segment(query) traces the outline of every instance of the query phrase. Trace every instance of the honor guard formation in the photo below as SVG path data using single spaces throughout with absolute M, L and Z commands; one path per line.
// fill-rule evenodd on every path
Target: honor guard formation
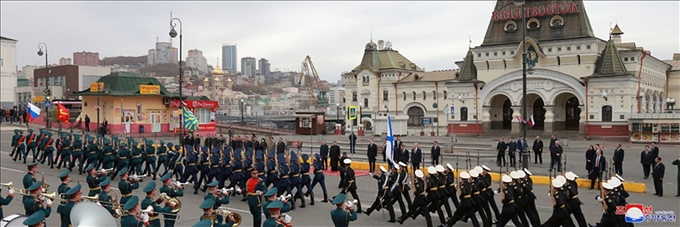
M 118 223 L 122 226 L 174 226 L 178 220 L 185 188 L 191 183 L 194 194 L 205 193 L 204 200 L 199 207 L 204 211 L 194 226 L 238 226 L 244 217 L 226 208 L 235 198 L 247 203 L 255 226 L 276 227 L 293 227 L 291 213 L 297 208 L 315 205 L 313 188 L 320 184 L 323 194 L 322 203 L 331 203 L 337 207 L 330 211 L 330 218 L 335 226 L 343 227 L 358 219 L 357 213 L 362 213 L 362 205 L 357 193 L 357 184 L 352 162 L 344 153 L 330 168 L 340 170 L 340 193 L 329 199 L 324 174 L 326 155 L 321 146 L 323 157 L 317 153 L 312 156 L 289 149 L 281 137 L 277 143 L 273 138 L 258 140 L 256 136 L 205 137 L 203 145 L 198 137 L 187 135 L 184 139 L 184 146 L 145 139 L 123 138 L 60 133 L 58 138 L 53 138 L 51 131 L 41 130 L 38 135 L 30 128 L 27 135 L 21 130 L 16 130 L 11 143 L 13 160 L 26 162 L 28 172 L 23 179 L 23 188 L 17 188 L 10 182 L 1 185 L 10 190 L 7 197 L 0 197 L 0 205 L 9 205 L 17 192 L 21 195 L 25 214 L 14 214 L 4 217 L 0 206 L 0 217 L 14 221 L 21 221 L 24 226 L 44 226 L 44 220 L 51 215 L 54 207 L 61 220 L 61 226 L 109 226 Z M 403 162 L 392 162 L 389 169 L 382 166 L 370 175 L 377 181 L 377 195 L 370 207 L 363 212 L 369 217 L 374 211 L 387 210 L 390 223 L 408 224 L 409 219 L 424 218 L 428 226 L 452 226 L 461 221 L 477 226 L 505 226 L 509 221 L 518 226 L 588 226 L 580 207 L 583 203 L 578 198 L 577 175 L 572 172 L 551 173 L 552 216 L 542 222 L 536 208 L 531 172 L 527 169 L 502 172 L 497 188 L 493 186 L 490 169 L 484 165 L 473 167 L 469 158 L 462 169 L 449 163 L 427 167 L 426 172 L 411 169 Z M 605 213 L 595 226 L 631 226 L 622 215 L 616 213 L 616 206 L 625 206 L 628 195 L 621 183 L 625 180 L 616 174 L 607 181 L 601 183 L 599 200 Z M 66 169 L 58 175 L 62 183 L 52 193 L 42 173 L 38 171 L 38 164 Z M 77 173 L 86 175 L 86 185 L 72 184 L 70 176 L 77 165 Z M 132 193 L 140 188 L 147 195 L 141 198 Z M 139 185 L 145 178 L 151 178 L 147 184 Z M 397 217 L 394 209 L 397 205 L 401 215 Z M 431 213 L 436 213 L 439 220 L 432 220 Z M 34 160 L 27 161 L 29 150 Z M 41 173 L 41 180 L 35 177 Z M 112 183 L 118 190 L 112 190 Z

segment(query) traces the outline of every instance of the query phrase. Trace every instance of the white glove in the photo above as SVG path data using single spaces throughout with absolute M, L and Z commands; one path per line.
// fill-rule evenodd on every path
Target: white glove
M 14 189 L 13 188 L 9 189 L 9 193 L 8 191 L 9 194 L 14 194 Z
M 243 191 L 239 188 L 235 189 L 235 191 L 239 194 L 243 193 L 241 192 Z
M 53 202 L 51 199 L 46 199 L 45 202 L 47 206 L 51 206 Z
M 178 182 L 177 181 L 173 182 L 173 185 L 178 188 L 182 187 L 180 186 L 182 185 Z
M 143 213 L 142 216 L 142 221 L 145 223 L 149 221 L 149 214 L 147 213 Z
M 256 195 L 261 196 L 263 194 L 262 191 L 259 190 L 255 192 L 258 194 Z
M 292 219 L 292 217 L 290 215 L 284 214 L 284 223 L 291 223 Z
M 175 202 L 171 202 L 170 204 L 173 208 L 177 205 L 176 204 Z
M 40 195 L 39 198 L 42 202 L 43 201 L 45 200 L 45 197 L 42 195 Z
M 597 196 L 596 199 L 598 202 L 602 202 L 603 201 L 601 196 Z
M 97 200 L 96 204 L 103 207 L 101 203 L 98 201 Z
M 163 197 L 167 197 L 167 194 L 164 192 L 160 194 L 161 199 Z
M 42 193 L 45 193 L 47 191 L 45 190 L 47 189 L 43 188 L 41 189 Z

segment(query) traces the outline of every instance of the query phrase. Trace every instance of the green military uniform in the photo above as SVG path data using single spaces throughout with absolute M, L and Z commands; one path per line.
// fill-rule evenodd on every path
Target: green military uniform
M 72 140 L 69 137 L 68 133 L 62 133 L 61 135 L 62 139 L 60 143 L 60 160 L 57 166 L 58 170 L 62 165 L 63 164 L 68 168 L 70 165 L 70 161 L 68 161 L 71 154 L 72 149 L 71 144 Z M 63 163 L 67 162 L 66 164 Z
M 348 212 L 344 209 L 341 207 L 337 207 L 336 209 L 331 211 L 330 214 L 335 226 L 338 227 L 347 227 L 349 226 L 349 222 L 357 220 L 357 213 L 353 209 Z M 345 202 L 346 196 L 344 193 L 341 193 L 335 197 L 333 201 L 333 204 L 337 206 L 338 205 Z
M 38 139 L 37 135 L 35 134 L 33 129 L 28 129 L 29 133 L 29 135 L 27 135 L 26 142 L 27 146 L 26 155 L 27 156 L 28 151 L 31 151 L 31 153 L 33 157 L 33 161 L 35 161 L 37 157 L 36 153 L 36 149 L 38 144 L 37 138 Z M 25 162 L 27 160 L 24 160 L 24 161 Z M 26 159 L 27 157 L 24 158 Z
M 228 221 L 228 222 L 223 224 L 223 217 L 219 215 L 215 215 L 211 213 L 210 214 L 206 214 L 202 215 L 199 219 L 202 221 L 209 221 L 210 225 L 214 227 L 232 227 L 234 223 L 232 221 Z M 215 206 L 215 200 L 211 199 L 206 199 L 201 203 L 200 208 L 204 210 L 204 211 L 210 209 Z
M 46 158 L 47 162 L 51 169 L 52 168 L 53 168 L 55 163 L 54 158 L 54 146 L 52 146 L 54 142 L 54 140 L 52 137 L 52 133 L 50 132 L 45 132 L 46 134 L 42 141 L 44 149 L 42 157 L 43 158 L 39 161 L 44 164 Z
M 26 214 L 27 215 L 31 215 L 38 211 L 42 211 L 41 210 L 45 211 L 47 217 L 50 217 L 49 216 L 51 212 L 51 206 L 44 207 L 42 201 L 39 199 L 29 195 L 25 197 L 23 201 Z M 37 190 L 41 187 L 41 183 L 40 182 L 36 182 L 30 187 L 28 189 L 29 193 L 31 191 Z
M 99 184 L 107 178 L 106 176 L 101 176 L 101 177 L 94 175 L 96 176 L 94 176 L 88 173 L 95 167 L 93 165 L 89 165 L 85 170 L 88 174 L 86 178 L 86 182 L 87 182 L 89 189 L 88 197 L 89 196 L 94 196 L 100 193 L 101 191 L 101 187 L 100 189 Z
M 677 166 L 678 167 L 677 182 L 676 181 L 677 190 L 676 197 L 679 197 L 680 195 L 680 157 L 672 162 L 672 164 Z
M 150 174 L 152 174 L 152 180 L 156 180 L 157 171 L 156 166 L 156 159 L 155 148 L 152 140 L 146 140 L 146 157 L 144 161 L 146 162 L 146 166 Z M 150 166 L 151 169 L 148 168 Z
M 213 194 L 211 193 L 204 195 L 204 200 L 206 200 L 210 199 L 214 200 L 214 205 L 213 209 L 216 209 L 223 205 L 229 204 L 230 200 L 229 196 L 223 196 L 217 197 Z M 215 187 L 219 184 L 218 183 L 217 181 L 213 181 L 206 186 L 209 187 Z
M 149 222 L 150 227 L 161 227 L 161 215 L 157 213 L 168 213 L 172 210 L 171 206 L 167 205 L 164 207 L 159 206 L 159 200 L 151 200 L 154 199 L 148 196 L 141 202 L 141 206 L 144 210 L 149 206 L 153 207 L 154 213 L 150 215 Z M 143 191 L 148 194 L 156 189 L 156 182 L 151 180 L 143 189 Z
M 264 182 L 261 178 L 257 177 L 258 178 L 249 178 L 246 183 L 247 195 L 247 201 L 249 208 L 249 210 L 253 216 L 253 220 L 254 224 L 259 226 L 262 222 L 261 211 L 262 213 L 261 206 L 262 194 L 263 194 L 266 193 L 267 189 Z M 258 190 L 261 193 L 261 194 L 258 194 Z
M 29 216 L 29 217 L 24 220 L 22 224 L 29 227 L 33 227 L 38 225 L 44 221 L 47 216 L 48 218 L 49 214 L 48 212 L 47 214 L 43 211 L 39 211 Z
M 12 136 L 11 145 L 13 149 L 10 155 L 11 156 L 13 157 L 15 153 L 16 151 L 17 153 L 17 141 L 18 141 L 20 137 L 19 132 L 20 131 L 19 129 L 15 129 L 14 132 L 15 134 Z
M 172 198 L 181 197 L 185 194 L 184 193 L 183 189 L 179 188 L 171 188 L 166 185 L 164 185 L 159 189 L 160 193 L 164 193 L 170 197 Z M 176 212 L 174 212 L 170 211 L 171 214 L 164 214 L 164 227 L 174 227 L 176 216 L 177 218 Z M 160 180 L 165 183 L 167 181 L 171 178 L 171 173 L 167 173 L 161 177 Z
M 76 205 L 76 202 L 70 201 L 69 201 L 64 204 L 60 204 L 57 209 L 57 213 L 59 213 L 61 218 L 61 227 L 71 227 L 72 223 L 70 217 L 72 208 Z M 72 188 L 66 192 L 66 199 L 70 198 L 72 196 L 76 195 L 81 189 L 81 185 L 77 185 Z
M 118 187 L 121 193 L 120 204 L 125 204 L 133 195 L 133 190 L 137 189 L 140 187 L 139 182 L 137 182 L 131 183 L 125 180 L 121 179 L 119 183 L 118 182 Z M 119 172 L 118 176 L 122 176 L 128 172 L 128 168 L 124 168 Z
M 142 175 L 142 164 L 143 160 L 141 150 L 139 146 L 138 142 L 133 140 L 130 145 L 130 157 L 131 159 L 130 164 L 129 171 L 138 175 Z
M 30 172 L 27 172 L 24 176 L 22 182 L 25 190 L 26 189 L 27 189 L 37 182 L 38 182 L 36 178 L 35 179 L 35 175 Z M 34 162 L 27 164 L 27 166 L 28 167 L 36 166 L 37 164 L 37 162 Z M 28 196 L 23 196 L 22 201 L 27 197 Z
M 102 148 L 102 165 L 104 169 L 109 169 L 114 167 L 115 156 L 113 154 L 113 148 L 110 143 L 110 139 L 103 138 L 103 142 L 104 146 Z
M 145 227 L 145 223 L 143 221 L 139 220 L 133 215 L 125 215 L 121 217 L 121 226 L 128 227 Z M 124 210 L 128 211 L 133 209 L 137 206 L 139 205 L 139 199 L 137 196 L 133 196 L 128 199 L 126 203 L 124 204 L 123 209 Z
M 14 162 L 18 158 L 21 160 L 25 155 L 26 151 L 25 138 L 26 138 L 23 134 L 23 130 L 17 130 L 14 132 L 18 132 L 18 135 L 14 135 L 16 136 L 16 140 L 13 147 L 15 148 L 15 150 L 13 158 Z M 26 163 L 25 157 L 24 159 L 24 163 Z
M 88 145 L 87 143 L 86 147 L 87 165 L 99 166 L 100 162 L 99 157 L 99 150 L 98 146 L 94 143 L 94 138 L 88 136 L 87 139 Z
M 113 200 L 111 196 L 106 192 L 104 190 L 100 190 L 102 191 L 98 194 L 100 196 L 99 197 L 98 201 L 103 202 L 102 205 L 106 210 L 108 210 L 111 215 L 115 215 L 115 211 L 113 208 L 112 204 Z M 111 178 L 107 178 L 98 185 L 103 188 L 110 185 L 111 181 Z
M 268 208 L 267 207 L 272 203 L 279 200 L 269 200 L 268 198 L 272 196 L 276 196 L 278 192 L 278 191 L 276 187 L 273 188 L 268 190 L 266 194 L 264 196 L 266 201 L 262 204 L 263 212 L 264 216 L 265 214 L 265 219 L 267 219 L 271 216 Z M 289 212 L 291 210 L 291 206 L 290 201 L 285 202 L 287 203 L 283 203 L 283 206 L 279 209 L 281 209 L 281 213 Z
M 10 204 L 14 197 L 14 196 L 15 195 L 11 194 L 4 198 L 1 195 L 0 198 L 0 219 L 4 218 L 4 215 L 2 206 Z
M 195 224 L 191 226 L 193 227 L 213 227 L 213 223 L 209 220 L 202 220 L 198 222 Z
M 74 134 L 73 137 L 73 141 L 71 157 L 72 157 L 70 165 L 70 169 L 71 169 L 77 164 L 79 164 L 79 174 L 82 174 L 83 166 L 83 158 L 82 141 L 80 137 L 80 135 Z
M 265 221 L 262 226 L 263 227 L 284 227 L 285 225 L 281 222 L 277 219 L 279 218 L 269 216 Z M 277 200 L 267 204 L 268 205 L 264 208 L 268 211 L 265 213 L 269 213 L 269 210 L 280 209 L 284 208 L 284 204 L 280 201 Z
M 67 184 L 63 183 L 59 185 L 57 189 L 57 194 L 60 195 L 64 194 L 64 195 L 72 188 Z M 65 178 L 69 176 L 70 172 L 69 170 L 64 170 L 58 177 L 63 181 Z
M 164 141 L 160 139 L 160 143 L 158 149 L 157 147 L 157 151 L 156 155 L 158 156 L 157 169 L 160 169 L 162 164 L 164 167 L 164 174 L 167 173 L 168 169 L 169 160 L 167 154 L 167 146 L 166 146 Z

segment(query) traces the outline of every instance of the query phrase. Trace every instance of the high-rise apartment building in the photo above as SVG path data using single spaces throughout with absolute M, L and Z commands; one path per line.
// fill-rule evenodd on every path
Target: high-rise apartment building
M 59 63 L 59 65 L 71 65 L 71 59 L 69 58 L 62 58 L 64 57 L 60 58 Z
M 74 52 L 73 55 L 73 63 L 74 65 L 87 66 L 99 66 L 99 61 L 100 61 L 99 57 L 99 53 L 95 52 L 87 52 L 83 51 L 81 52 Z
M 172 42 L 159 42 L 157 41 L 155 49 L 151 49 L 148 51 L 147 62 L 148 65 L 163 64 L 168 64 L 172 63 L 177 64 L 178 60 L 178 53 L 177 48 L 172 47 Z
M 257 69 L 256 68 L 257 60 L 253 57 L 245 57 L 241 59 L 241 70 L 242 74 L 250 78 L 254 77 L 256 73 Z
M 186 58 L 186 66 L 190 67 L 194 69 L 195 69 L 195 73 L 202 74 L 200 75 L 204 74 L 209 71 L 208 70 L 207 63 L 207 59 L 203 56 L 203 52 L 197 49 L 193 49 L 188 51 L 188 55 Z
M 258 62 L 258 69 L 260 74 L 266 76 L 264 77 L 269 78 L 271 74 L 271 66 L 268 60 L 264 58 L 260 58 Z
M 222 70 L 226 72 L 236 72 L 237 70 L 237 49 L 236 44 L 232 43 L 226 43 L 222 45 Z

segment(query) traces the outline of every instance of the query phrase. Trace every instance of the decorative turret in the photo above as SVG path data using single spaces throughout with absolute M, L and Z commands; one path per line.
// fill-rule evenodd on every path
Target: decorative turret
M 472 51 L 473 50 L 468 50 L 468 51 L 461 68 L 460 71 L 459 81 L 473 81 L 477 80 L 477 69 L 474 63 L 474 55 Z
M 233 82 L 231 78 L 231 74 L 232 73 L 228 74 L 227 81 L 227 88 L 231 90 L 233 86 Z
M 612 76 L 627 75 L 628 72 L 624 64 L 612 39 L 610 39 L 604 49 L 596 63 L 595 76 Z
M 614 28 L 611 30 L 610 34 L 611 40 L 613 40 L 615 44 L 619 44 L 622 42 L 621 35 L 625 34 L 621 30 L 617 23 Z

